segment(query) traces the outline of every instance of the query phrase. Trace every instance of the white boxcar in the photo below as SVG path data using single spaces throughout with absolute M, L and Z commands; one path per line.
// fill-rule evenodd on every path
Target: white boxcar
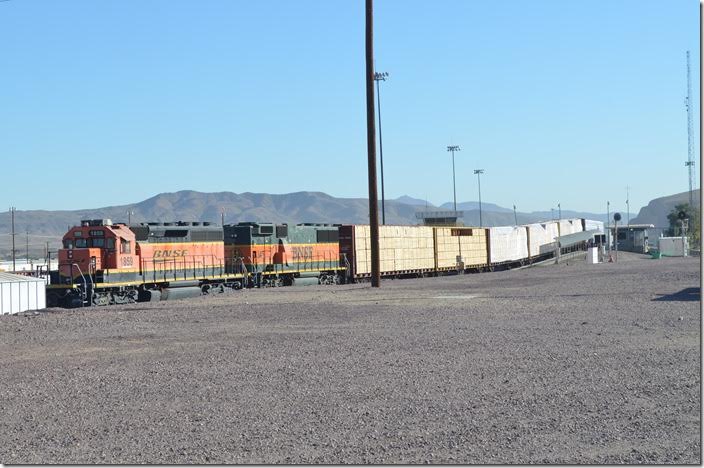
M 506 227 L 493 227 L 489 228 L 489 262 L 493 264 L 516 261 L 528 258 L 528 249 L 527 230 L 525 226 L 510 226 Z
M 559 220 L 560 232 L 559 231 L 560 236 L 565 236 L 571 234 L 577 233 L 578 232 L 582 232 L 582 228 L 581 219 L 577 218 L 572 219 L 565 219 Z
M 528 230 L 529 254 L 532 258 L 538 256 L 553 252 L 556 248 L 556 243 L 555 238 L 558 237 L 558 223 L 550 220 L 549 222 L 537 223 L 526 225 Z
M 37 278 L 0 272 L 0 314 L 10 314 L 32 310 L 44 309 L 46 306 L 45 281 L 41 278 Z

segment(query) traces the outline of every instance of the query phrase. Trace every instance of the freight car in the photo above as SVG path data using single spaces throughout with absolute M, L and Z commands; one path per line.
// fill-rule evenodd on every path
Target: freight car
M 380 272 L 382 277 L 400 277 L 434 276 L 448 274 L 512 268 L 541 260 L 553 255 L 557 247 L 556 239 L 563 235 L 583 231 L 584 219 L 571 219 L 526 225 L 480 228 L 472 227 L 406 226 L 379 226 Z M 371 277 L 371 254 L 370 229 L 368 225 L 340 225 L 340 251 L 349 263 L 348 276 L 350 281 L 361 281 Z

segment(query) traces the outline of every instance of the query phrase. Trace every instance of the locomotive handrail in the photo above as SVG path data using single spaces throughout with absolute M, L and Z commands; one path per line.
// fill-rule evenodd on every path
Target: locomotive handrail
M 81 306 L 83 306 L 83 301 L 86 300 L 87 288 L 87 283 L 85 277 L 78 264 L 76 263 L 72 263 L 71 266 L 70 272 L 71 280 L 71 284 L 73 288 L 73 276 L 72 272 L 73 266 L 75 266 L 79 272 L 82 278 L 84 284 L 84 288 L 82 292 L 82 299 Z M 92 305 L 93 294 L 92 287 L 91 290 L 91 303 Z

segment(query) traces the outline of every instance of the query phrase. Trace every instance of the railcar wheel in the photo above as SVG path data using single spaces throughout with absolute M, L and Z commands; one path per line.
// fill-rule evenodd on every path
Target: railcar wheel
M 93 293 L 92 302 L 93 305 L 98 306 L 105 306 L 110 305 L 111 299 L 111 294 L 109 293 Z

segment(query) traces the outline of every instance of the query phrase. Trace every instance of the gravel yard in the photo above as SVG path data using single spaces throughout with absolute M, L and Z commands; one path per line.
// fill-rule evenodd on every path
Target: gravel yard
M 4 464 L 190 463 L 701 463 L 701 374 L 700 267 L 699 258 L 650 259 L 642 255 L 619 253 L 619 264 L 587 265 L 581 261 L 518 270 L 438 278 L 384 281 L 380 290 L 363 285 L 301 287 L 238 291 L 223 295 L 168 302 L 73 310 L 48 309 L 37 315 L 0 317 L 0 460 Z

